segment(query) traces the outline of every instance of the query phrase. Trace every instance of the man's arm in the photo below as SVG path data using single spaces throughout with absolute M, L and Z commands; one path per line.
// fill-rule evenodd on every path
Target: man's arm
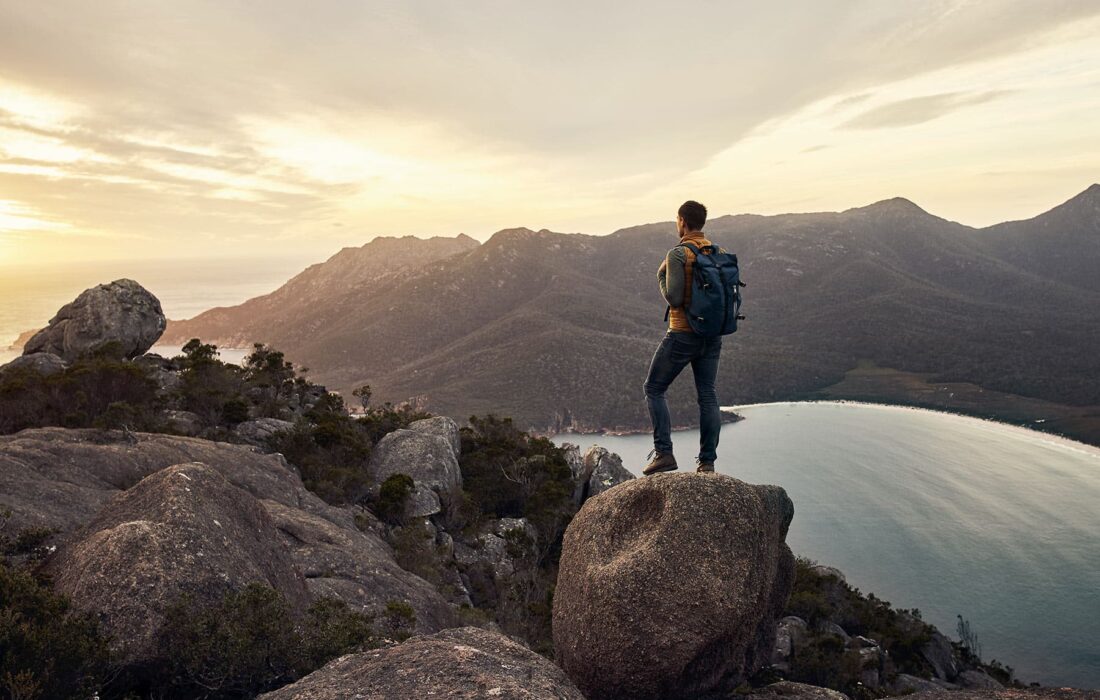
M 683 247 L 676 247 L 669 250 L 661 267 L 665 274 L 658 273 L 661 292 L 669 306 L 676 307 L 682 306 L 684 299 L 684 285 L 686 257 Z

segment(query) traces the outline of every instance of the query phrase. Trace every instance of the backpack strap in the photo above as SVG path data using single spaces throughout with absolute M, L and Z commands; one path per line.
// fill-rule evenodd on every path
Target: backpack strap
M 685 247 L 691 250 L 695 256 L 700 256 L 700 249 L 693 244 L 684 242 L 679 242 L 675 247 Z
M 714 243 L 703 245 L 701 248 L 697 247 L 693 244 L 685 242 L 682 242 L 673 247 L 685 247 L 691 250 L 696 257 L 700 255 L 702 250 L 709 249 L 708 255 L 718 254 L 720 251 L 719 247 Z

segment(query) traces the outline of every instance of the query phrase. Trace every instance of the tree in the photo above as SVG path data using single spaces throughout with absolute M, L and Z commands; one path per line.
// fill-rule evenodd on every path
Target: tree
M 353 390 L 353 396 L 359 399 L 365 412 L 368 407 L 372 394 L 372 390 L 370 384 L 365 384 Z

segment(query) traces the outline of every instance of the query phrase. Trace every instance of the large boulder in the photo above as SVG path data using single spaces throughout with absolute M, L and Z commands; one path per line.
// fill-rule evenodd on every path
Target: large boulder
M 690 698 L 708 693 L 727 692 L 770 660 L 774 649 L 777 622 L 793 587 L 794 558 L 784 540 L 793 515 L 793 505 L 782 487 L 752 485 L 722 474 L 660 474 L 629 481 L 587 501 L 565 532 L 553 609 L 553 639 L 558 662 L 590 700 L 630 697 L 636 700 Z
M 455 420 L 447 416 L 434 416 L 412 422 L 408 425 L 408 429 L 428 434 L 437 435 L 446 439 L 451 446 L 456 457 L 460 456 L 461 446 L 460 428 Z
M 167 610 L 186 593 L 200 603 L 217 603 L 227 591 L 238 590 L 252 582 L 264 583 L 283 594 L 294 610 L 304 611 L 310 600 L 305 581 L 280 540 L 269 514 L 253 496 L 233 485 L 215 469 L 199 462 L 168 467 L 151 475 L 110 502 L 90 523 L 76 531 L 45 564 L 44 570 L 53 577 L 57 591 L 70 597 L 76 608 L 98 613 L 123 664 L 147 663 L 158 657 L 158 640 Z
M 934 691 L 940 688 L 934 681 L 904 673 L 898 673 L 890 688 L 892 694 L 906 694 L 929 690 Z
M 35 334 L 24 344 L 23 355 L 42 352 L 55 354 L 69 362 L 112 341 L 117 341 L 126 357 L 133 358 L 146 352 L 165 331 L 166 319 L 158 299 L 132 279 L 120 279 L 85 290 L 73 301 L 63 306 L 49 322 L 48 326 Z
M 461 487 L 461 473 L 452 442 L 444 436 L 419 430 L 399 429 L 386 434 L 375 446 L 371 461 L 371 470 L 376 481 L 380 483 L 393 474 L 402 473 L 411 477 L 417 485 L 429 488 L 442 495 L 448 495 Z
M 398 646 L 346 655 L 339 658 L 293 684 L 260 696 L 261 700 L 331 700 L 337 698 L 355 698 L 363 700 L 389 700 L 393 698 L 433 698 L 466 699 L 500 698 L 508 700 L 586 700 L 559 668 L 546 659 L 501 634 L 471 627 L 466 627 L 409 639 Z

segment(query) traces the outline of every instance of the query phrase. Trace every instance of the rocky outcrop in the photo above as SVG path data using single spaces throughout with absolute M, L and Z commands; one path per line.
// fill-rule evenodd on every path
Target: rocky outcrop
M 461 473 L 452 441 L 441 435 L 418 430 L 398 429 L 387 434 L 377 443 L 372 454 L 371 469 L 375 480 L 380 483 L 395 473 L 403 473 L 411 477 L 416 484 L 425 486 L 441 493 L 447 493 L 462 486 Z
M 903 673 L 898 673 L 892 685 L 893 694 L 904 694 L 930 690 L 936 690 L 940 689 L 936 682 L 909 674 Z
M 618 484 L 635 478 L 633 474 L 623 467 L 621 457 L 597 445 L 593 445 L 582 456 L 577 445 L 567 443 L 563 445 L 566 461 L 570 467 L 575 485 L 573 496 L 574 503 L 579 506 L 587 499 L 603 492 Z
M 423 518 L 441 513 L 447 505 L 454 502 L 462 483 L 461 472 L 458 461 L 460 443 L 457 423 L 449 417 L 435 417 L 411 423 L 409 429 L 398 429 L 387 434 L 375 446 L 371 460 L 371 472 L 377 488 L 387 477 L 400 473 L 413 478 L 414 489 L 406 505 L 406 518 Z
M 1003 684 L 993 678 L 987 673 L 978 669 L 968 669 L 960 672 L 957 679 L 958 684 L 964 688 L 975 689 L 999 689 L 1004 688 Z
M 430 584 L 398 566 L 390 549 L 375 532 L 361 532 L 350 509 L 329 506 L 305 488 L 296 473 L 280 454 L 265 454 L 247 446 L 172 435 L 110 432 L 43 427 L 0 437 L 0 509 L 12 510 L 8 530 L 15 532 L 28 527 L 46 527 L 67 533 L 89 522 L 112 498 L 149 476 L 171 465 L 199 461 L 223 475 L 230 483 L 257 499 L 270 515 L 277 531 L 273 537 L 287 546 L 294 563 L 304 573 L 311 594 L 337 596 L 359 611 L 377 612 L 391 599 L 409 603 L 417 613 L 416 631 L 429 632 L 454 624 L 452 609 Z
M 229 590 L 238 590 L 252 582 L 264 583 L 283 594 L 294 610 L 304 611 L 310 600 L 305 581 L 280 542 L 269 514 L 252 495 L 233 485 L 215 469 L 200 463 L 186 463 L 157 471 L 111 501 L 92 521 L 75 532 L 45 564 L 45 571 L 53 577 L 57 591 L 70 597 L 75 608 L 97 613 L 125 665 L 150 661 L 158 656 L 158 637 L 167 611 L 185 593 L 200 602 L 215 603 Z
M 1100 690 L 1077 689 L 1066 687 L 1047 687 L 1033 688 L 1014 688 L 981 690 L 975 689 L 948 690 L 944 689 L 917 692 L 905 696 L 907 700 L 1100 700 Z
M 793 513 L 793 505 L 781 487 L 752 485 L 721 474 L 664 474 L 628 481 L 586 502 L 565 533 L 553 610 L 553 639 L 558 662 L 590 700 L 617 698 L 688 698 L 707 693 L 728 691 L 771 659 L 775 642 L 775 622 L 785 605 L 793 586 L 794 558 L 784 541 Z
M 203 429 L 202 419 L 194 412 L 182 410 L 170 410 L 164 411 L 164 419 L 171 431 L 182 435 L 193 436 L 198 434 Z
M 356 698 L 364 700 L 389 700 L 395 698 L 442 698 L 465 699 L 501 698 L 511 700 L 586 700 L 560 669 L 544 658 L 505 636 L 477 628 L 467 627 L 448 630 L 428 636 L 415 637 L 393 647 L 343 656 L 293 684 L 259 697 L 265 700 L 330 700 L 336 698 Z
M 790 658 L 794 651 L 808 635 L 808 626 L 805 620 L 796 616 L 787 616 L 778 621 L 771 663 L 780 670 L 788 671 Z
M 849 700 L 849 696 L 838 691 L 819 686 L 789 681 L 779 681 L 754 690 L 747 694 L 747 697 L 763 700 Z
M 461 453 L 461 445 L 460 428 L 455 420 L 447 416 L 434 416 L 409 423 L 408 429 L 428 434 L 437 435 L 446 439 L 451 446 L 456 457 Z
M 587 489 L 586 498 L 590 498 L 600 494 L 619 484 L 635 478 L 633 474 L 623 467 L 621 458 L 616 454 L 610 452 L 602 447 L 594 446 L 584 455 L 584 472 L 587 477 Z
M 55 354 L 67 361 L 72 361 L 113 341 L 120 343 L 124 357 L 133 358 L 147 351 L 165 331 L 166 321 L 159 300 L 138 283 L 130 279 L 120 279 L 85 290 L 73 301 L 63 306 L 49 322 L 48 326 L 37 333 L 26 342 L 23 349 L 23 355 L 42 352 Z
M 402 601 L 412 606 L 416 615 L 414 630 L 419 633 L 434 632 L 457 624 L 457 615 L 432 585 L 398 566 L 389 547 L 377 535 L 337 524 L 319 515 L 272 501 L 263 501 L 284 543 L 303 573 L 310 591 L 316 597 L 324 596 L 340 598 L 354 609 L 379 615 L 390 601 Z
M 8 527 L 13 530 L 29 527 L 45 527 L 67 532 L 90 521 L 112 496 L 133 486 L 147 476 L 168 466 L 189 462 L 202 462 L 220 472 L 233 484 L 261 500 L 271 500 L 317 514 L 347 526 L 354 527 L 351 516 L 326 504 L 304 487 L 296 474 L 281 455 L 263 454 L 250 447 L 168 434 L 107 432 L 91 429 L 51 428 L 26 429 L 16 434 L 0 436 L 0 508 L 11 509 L 12 515 Z
M 954 681 L 957 677 L 960 669 L 950 640 L 940 632 L 932 632 L 931 639 L 920 648 L 920 653 L 931 666 L 936 677 L 948 681 Z
M 44 376 L 48 376 L 62 372 L 68 364 L 59 356 L 48 352 L 35 352 L 26 355 L 22 355 L 5 364 L 0 367 L 0 376 L 6 373 L 23 369 L 33 371 Z
M 291 430 L 295 427 L 293 422 L 274 418 L 266 417 L 246 421 L 237 425 L 234 431 L 243 442 L 262 448 L 267 448 L 269 439 L 278 432 Z

